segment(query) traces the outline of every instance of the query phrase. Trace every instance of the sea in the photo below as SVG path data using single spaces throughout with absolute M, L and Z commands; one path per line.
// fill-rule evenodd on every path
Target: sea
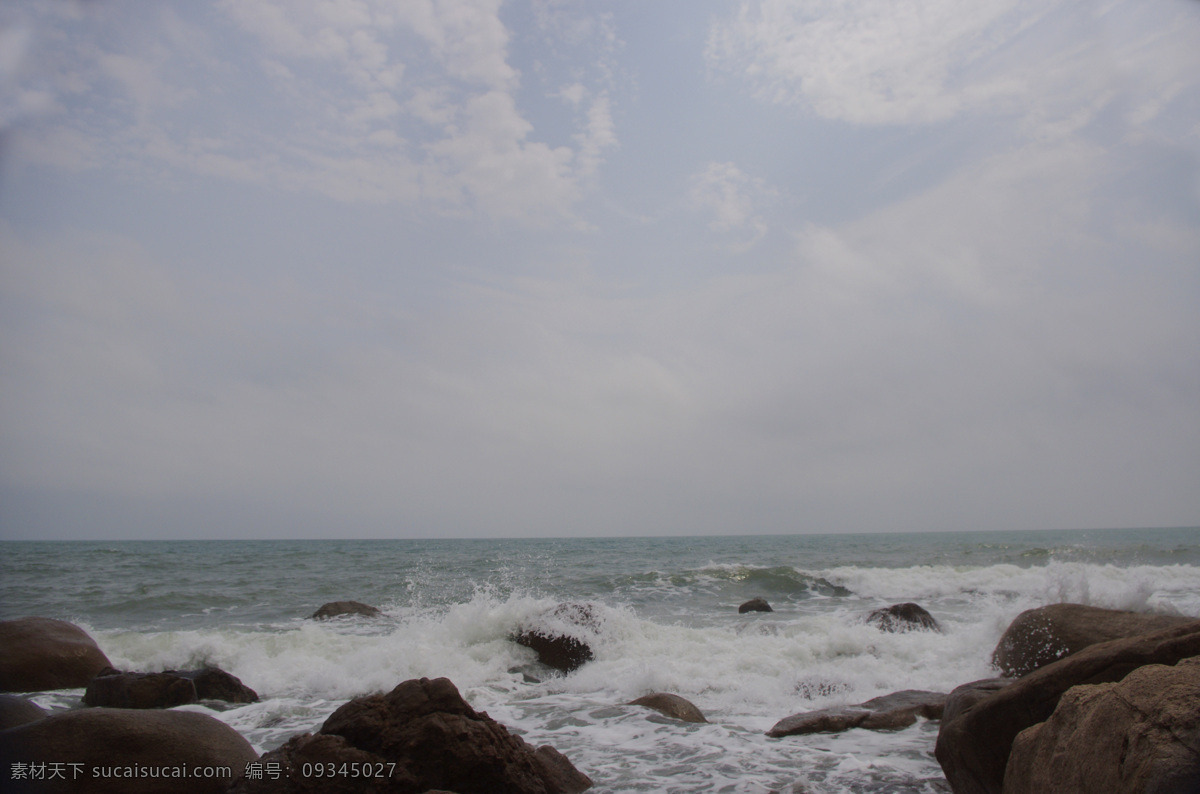
M 117 668 L 139 672 L 219 666 L 259 693 L 258 703 L 220 708 L 196 704 L 180 708 L 207 713 L 237 729 L 260 753 L 275 748 L 297 733 L 317 730 L 328 715 L 354 696 L 389 690 L 409 678 L 448 677 L 469 702 L 536 746 L 550 743 L 606 792 L 946 792 L 950 790 L 933 755 L 938 722 L 921 720 L 907 729 L 769 738 L 765 732 L 789 714 L 860 702 L 906 688 L 947 692 L 962 683 L 995 676 L 990 656 L 1004 629 L 1020 611 L 1057 602 L 1200 617 L 1200 528 L 1056 531 L 562 539 L 33 542 L 0 542 L 0 618 L 43 616 L 67 620 L 87 629 Z M 589 604 L 595 621 L 586 637 L 595 658 L 567 675 L 539 665 L 533 652 L 512 641 L 515 631 L 539 625 L 562 603 Z M 865 620 L 871 610 L 901 602 L 918 602 L 939 621 L 941 632 L 885 633 Z M 706 715 L 707 724 L 682 723 L 628 702 L 650 692 L 671 692 L 688 699 Z M 311 620 L 318 606 L 336 600 L 358 600 L 382 609 L 382 617 Z M 81 707 L 82 689 L 32 694 L 32 700 L 53 711 Z M 761 595 L 773 612 L 739 614 L 738 605 Z

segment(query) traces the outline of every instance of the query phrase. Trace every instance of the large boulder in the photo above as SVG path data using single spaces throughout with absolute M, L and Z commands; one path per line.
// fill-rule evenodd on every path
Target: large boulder
M 696 723 L 707 723 L 706 719 L 700 709 L 683 697 L 670 693 L 651 693 L 631 701 L 628 705 L 642 706 L 659 712 L 666 716 L 685 722 Z
M 44 718 L 48 713 L 38 705 L 24 698 L 8 694 L 0 694 L 0 730 L 4 730 Z
M 1189 622 L 1192 618 L 1164 615 L 1155 615 L 1113 610 L 1072 603 L 1060 603 L 1024 611 L 1015 618 L 1002 636 L 993 653 L 993 664 L 1006 676 L 1019 677 L 1095 644 L 1157 631 Z
M 940 626 L 928 611 L 916 603 L 908 602 L 874 610 L 867 616 L 866 621 L 870 624 L 877 626 L 880 630 L 888 632 L 906 632 L 916 630 L 925 630 L 940 631 Z
M 85 687 L 98 672 L 112 664 L 89 635 L 77 626 L 68 622 L 42 617 L 27 617 L 19 619 L 0 622 L 0 692 L 28 692 Z
M 323 605 L 314 612 L 309 619 L 327 619 L 342 616 L 354 616 L 377 617 L 383 613 L 377 608 L 357 601 L 344 601 L 330 602 Z
M 571 672 L 594 658 L 588 639 L 597 635 L 599 622 L 591 604 L 564 603 L 532 620 L 533 625 L 523 626 L 512 638 L 516 643 L 534 650 L 543 664 L 564 672 Z
M 1176 794 L 1200 790 L 1200 657 L 1180 661 L 1176 666 L 1148 665 L 1135 670 L 1118 683 L 1076 686 L 1065 692 L 1049 720 L 1021 731 L 1013 743 L 1004 778 L 1003 794 L 1040 794 L 1045 791 L 1066 794 Z
M 389 693 L 358 698 L 343 705 L 327 719 L 318 733 L 294 737 L 281 747 L 263 756 L 262 765 L 280 772 L 277 777 L 265 775 L 245 778 L 232 789 L 239 794 L 264 794 L 390 792 L 418 794 L 436 788 L 463 794 L 576 794 L 592 784 L 552 747 L 534 749 L 484 713 L 472 710 L 448 678 L 407 680 Z M 324 774 L 324 769 L 344 770 L 348 773 Z
M 1063 693 L 1074 686 L 1122 681 L 1131 671 L 1148 664 L 1173 665 L 1183 659 L 1200 655 L 1200 619 L 1150 634 L 1096 644 L 1042 668 L 979 700 L 950 720 L 942 719 L 936 746 L 936 757 L 956 794 L 1000 794 L 1013 739 L 1024 729 L 1047 720 L 1054 711 Z
M 6 792 L 86 792 L 90 794 L 157 794 L 164 791 L 185 794 L 219 794 L 259 758 L 248 742 L 230 726 L 205 714 L 175 711 L 143 711 L 99 708 L 66 711 L 0 733 L 0 771 Z M 33 771 L 40 764 L 41 772 Z
M 257 694 L 234 676 L 218 668 L 210 667 L 191 671 L 168 671 L 156 673 L 123 672 L 109 668 L 103 671 L 89 683 L 83 699 L 84 704 L 89 706 L 137 709 L 168 708 L 204 700 L 234 703 L 252 703 L 258 700 Z
M 989 678 L 975 681 L 960 685 L 950 692 L 946 699 L 941 719 L 947 722 L 954 719 L 974 706 L 978 702 L 1013 683 L 1016 679 L 1006 678 Z
M 780 720 L 767 734 L 773 738 L 822 732 L 839 732 L 858 727 L 873 730 L 897 730 L 913 724 L 919 716 L 928 719 L 940 719 L 947 696 L 943 693 L 914 690 L 906 690 L 879 697 L 856 705 L 830 708 L 796 714 Z

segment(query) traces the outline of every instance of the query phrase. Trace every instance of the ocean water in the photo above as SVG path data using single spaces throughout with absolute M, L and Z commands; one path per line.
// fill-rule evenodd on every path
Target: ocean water
M 193 705 L 236 728 L 262 753 L 301 731 L 313 731 L 345 700 L 419 677 L 449 677 L 467 700 L 535 745 L 552 744 L 594 779 L 596 792 L 765 792 L 801 783 L 807 792 L 948 792 L 932 752 L 938 723 L 921 721 L 906 730 L 769 739 L 764 731 L 792 713 L 859 702 L 905 688 L 947 691 L 961 683 L 991 676 L 990 655 L 1006 625 L 1023 609 L 1061 601 L 1200 617 L 1200 528 L 1041 532 L 518 540 L 385 540 L 142 542 L 0 542 L 0 618 L 43 615 L 73 622 L 88 630 L 117 667 L 145 671 L 218 665 L 258 691 L 262 702 L 217 711 Z M 598 623 L 587 637 L 596 658 L 568 676 L 537 666 L 533 652 L 509 640 L 515 629 L 546 622 L 545 614 L 561 602 L 588 602 Z M 872 608 L 913 600 L 932 612 L 944 631 L 885 634 L 863 620 Z M 685 724 L 625 703 L 651 691 L 674 692 L 696 703 L 710 723 Z M 352 599 L 379 606 L 382 618 L 306 619 L 323 602 Z M 82 689 L 36 694 L 33 699 L 51 709 L 79 707 Z M 739 603 L 763 595 L 776 611 L 738 615 Z

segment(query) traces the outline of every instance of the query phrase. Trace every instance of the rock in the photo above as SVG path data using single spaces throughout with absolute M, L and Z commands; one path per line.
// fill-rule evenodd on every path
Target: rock
M 1015 740 L 1006 773 L 1005 791 L 1022 792 L 1044 789 L 1041 781 L 1063 781 L 1057 789 L 1102 792 L 1138 791 L 1147 794 L 1200 790 L 1200 661 L 1200 656 L 1180 661 L 1176 666 L 1148 665 L 1135 670 L 1118 683 L 1076 686 L 1063 695 L 1051 719 L 1023 731 Z
M 1036 794 L 1049 791 L 1085 794 L 1121 794 L 1128 791 L 1143 794 L 1171 794 L 1200 791 L 1200 667 L 1199 657 L 1180 661 L 1176 666 L 1148 665 L 1135 670 L 1118 683 L 1076 686 L 1064 693 L 1049 720 L 1023 730 L 1014 741 L 1004 776 L 1003 794 Z
M 935 619 L 923 608 L 917 604 L 909 602 L 890 606 L 872 611 L 866 619 L 868 623 L 875 625 L 880 629 L 887 632 L 904 632 L 916 630 L 924 630 L 941 631 L 940 627 Z
M 4 730 L 38 720 L 46 716 L 47 712 L 36 704 L 22 697 L 6 694 L 0 694 L 0 730 Z
M 197 699 L 202 700 L 217 700 L 237 704 L 258 702 L 259 698 L 256 692 L 242 683 L 240 679 L 217 667 L 207 667 L 198 670 L 184 671 L 166 671 L 191 680 L 195 686 Z
M 906 690 L 880 697 L 852 706 L 830 708 L 796 714 L 779 721 L 767 734 L 773 738 L 821 732 L 839 732 L 858 727 L 874 730 L 896 730 L 913 724 L 919 716 L 928 719 L 940 719 L 947 696 L 943 693 L 914 690 Z
M 759 597 L 754 598 L 745 602 L 739 606 L 738 613 L 742 614 L 750 612 L 773 612 L 773 610 L 765 598 Z
M 168 708 L 195 702 L 197 698 L 195 686 L 191 680 L 169 673 L 144 673 L 117 672 L 110 674 L 97 676 L 89 683 L 83 699 L 84 704 L 91 707 L 105 707 L 125 709 L 151 709 Z
M 376 617 L 383 614 L 378 608 L 356 601 L 338 601 L 323 604 L 309 619 L 327 619 L 340 616 L 353 615 L 359 615 L 369 617 Z
M 571 672 L 595 657 L 584 635 L 596 635 L 598 628 L 598 621 L 591 606 L 587 604 L 563 603 L 538 619 L 539 626 L 522 629 L 511 638 L 519 644 L 533 649 L 542 663 L 563 672 Z
M 175 711 L 143 711 L 99 708 L 67 711 L 0 732 L 0 764 L 7 779 L 5 792 L 87 792 L 91 794 L 152 794 L 165 791 L 202 794 L 223 792 L 258 757 L 247 741 L 231 727 L 205 714 Z M 65 779 L 29 781 L 11 778 L 14 763 L 37 763 L 57 766 Z M 197 767 L 227 768 L 213 777 L 180 777 L 180 770 L 192 771 Z M 149 777 L 150 768 L 159 773 L 157 777 Z
M 936 757 L 956 794 L 1000 794 L 1013 739 L 1024 729 L 1048 719 L 1056 707 L 1062 694 L 1074 686 L 1122 681 L 1131 671 L 1148 664 L 1174 665 L 1182 659 L 1200 655 L 1200 619 L 1154 633 L 1096 644 L 1041 668 L 979 700 L 951 720 L 943 719 L 936 744 Z
M 437 788 L 462 794 L 575 794 L 592 785 L 564 756 L 548 747 L 535 750 L 484 713 L 472 710 L 447 678 L 405 681 L 389 693 L 358 698 L 341 706 L 325 722 L 318 734 L 299 735 L 262 758 L 263 764 L 279 764 L 279 778 L 243 779 L 231 790 L 240 794 L 277 794 L 297 792 L 397 792 L 417 794 Z M 304 764 L 353 764 L 384 772 L 381 777 L 351 779 L 334 776 L 321 779 L 303 775 Z
M 189 671 L 168 671 L 157 673 L 121 672 L 110 668 L 103 671 L 90 682 L 82 702 L 87 706 L 135 709 L 169 708 L 202 700 L 218 700 L 233 703 L 249 703 L 258 701 L 257 694 L 234 676 L 218 668 L 207 668 Z
M 111 664 L 92 638 L 80 628 L 68 622 L 42 617 L 29 617 L 0 622 L 0 692 L 27 692 L 84 687 L 98 672 Z
M 947 697 L 942 716 L 942 721 L 947 722 L 953 720 L 983 699 L 1014 682 L 1012 678 L 991 678 L 967 683 L 955 688 Z
M 993 654 L 993 664 L 1006 676 L 1019 677 L 1094 644 L 1156 631 L 1190 622 L 1191 618 L 1163 615 L 1153 615 L 1105 609 L 1078 604 L 1061 603 L 1024 611 L 1015 618 L 1001 638 Z
M 707 721 L 703 714 L 694 704 L 682 697 L 671 693 L 652 693 L 636 699 L 628 704 L 646 707 L 657 711 L 667 716 L 681 721 L 693 723 L 706 723 Z

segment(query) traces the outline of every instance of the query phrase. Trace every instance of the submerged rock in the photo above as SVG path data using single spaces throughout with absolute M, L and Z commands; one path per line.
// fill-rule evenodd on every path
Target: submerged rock
M 338 709 L 326 721 L 318 733 L 299 735 L 261 758 L 264 765 L 279 764 L 279 778 L 242 779 L 231 791 L 243 794 L 279 794 L 299 792 L 338 794 L 368 791 L 414 793 L 442 790 L 465 794 L 577 794 L 592 785 L 563 755 L 547 745 L 535 750 L 485 714 L 471 709 L 448 678 L 408 680 L 388 693 L 353 699 Z M 370 771 L 370 775 L 315 777 L 303 770 L 329 766 Z
M 703 714 L 694 704 L 682 697 L 671 693 L 651 693 L 631 701 L 628 705 L 634 705 L 646 707 L 657 711 L 667 716 L 681 721 L 693 723 L 708 723 Z
M 112 664 L 90 636 L 78 626 L 64 621 L 41 617 L 27 617 L 14 620 L 0 621 L 0 692 L 32 692 L 68 688 L 85 687 L 96 674 Z
M 1013 741 L 1021 731 L 1049 719 L 1066 691 L 1077 685 L 1119 682 L 1135 669 L 1150 664 L 1174 665 L 1182 659 L 1200 655 L 1200 619 L 1188 623 L 1148 634 L 1096 644 L 1041 668 L 989 695 L 982 697 L 951 719 L 942 719 L 936 746 L 936 757 L 956 794 L 1000 794 Z
M 757 597 L 745 602 L 739 606 L 738 613 L 742 614 L 750 612 L 773 612 L 772 608 L 765 598 L 761 597 Z
M 1021 732 L 1014 740 L 1004 776 L 1003 794 L 1040 794 L 1044 792 L 1077 792 L 1091 794 L 1171 794 L 1200 790 L 1200 669 L 1200 657 L 1180 661 L 1176 666 L 1148 665 L 1135 670 L 1118 683 L 1076 686 L 1065 692 L 1050 718 Z
M 103 671 L 89 683 L 83 699 L 84 704 L 89 706 L 134 709 L 169 708 L 202 700 L 216 700 L 234 703 L 257 703 L 258 695 L 234 676 L 218 668 L 211 667 L 189 671 L 168 671 L 153 673 L 124 672 L 109 668 Z
M 879 697 L 856 705 L 830 708 L 796 714 L 781 720 L 766 733 L 773 738 L 822 732 L 839 732 L 859 727 L 872 730 L 897 730 L 913 724 L 919 716 L 930 720 L 941 718 L 947 694 L 916 690 L 906 690 Z
M 351 616 L 356 615 L 370 617 L 377 617 L 383 613 L 377 608 L 357 601 L 344 601 L 330 602 L 323 605 L 314 612 L 310 619 L 327 619 L 340 616 Z
M 1016 677 L 1026 675 L 1045 665 L 1066 657 L 1094 644 L 1144 634 L 1191 622 L 1191 618 L 1163 615 L 1153 615 L 1106 609 L 1078 604 L 1060 603 L 1024 611 L 1014 619 L 1000 639 L 993 654 L 993 663 L 1004 675 Z
M 866 619 L 868 623 L 875 625 L 880 629 L 887 632 L 904 632 L 916 630 L 924 630 L 941 631 L 940 626 L 927 610 L 915 603 L 910 602 L 894 605 L 872 611 Z
M 594 658 L 592 650 L 584 635 L 595 636 L 598 632 L 598 620 L 590 604 L 564 603 L 535 620 L 538 625 L 525 627 L 512 636 L 514 642 L 534 650 L 543 664 L 563 672 L 571 672 Z
M 188 794 L 219 794 L 259 758 L 249 743 L 235 729 L 208 715 L 184 711 L 149 711 L 97 708 L 65 711 L 0 733 L 0 758 L 8 792 L 83 792 L 90 794 L 157 794 L 166 791 Z M 12 779 L 11 770 L 16 763 L 58 765 L 62 778 L 31 780 Z M 214 777 L 190 777 L 190 771 L 198 767 L 218 768 Z M 145 773 L 130 773 L 130 769 L 145 769 Z M 182 768 L 189 771 L 189 777 L 180 776 Z M 150 777 L 149 768 L 158 773 Z

